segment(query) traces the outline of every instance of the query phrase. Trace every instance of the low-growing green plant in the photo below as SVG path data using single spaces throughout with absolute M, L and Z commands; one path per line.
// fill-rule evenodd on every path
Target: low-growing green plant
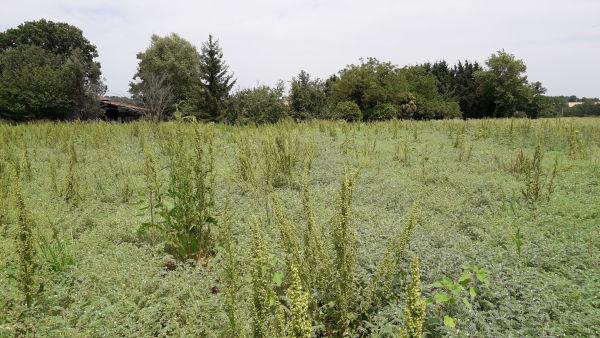
M 400 142 L 396 143 L 395 148 L 395 152 L 393 156 L 393 160 L 401 162 L 405 164 L 409 163 L 410 159 L 410 149 L 409 145 L 407 141 L 405 141 L 401 143 Z
M 445 277 L 432 283 L 430 286 L 433 290 L 434 294 L 433 299 L 429 301 L 435 312 L 439 317 L 431 319 L 431 324 L 436 325 L 443 325 L 449 328 L 455 328 L 457 320 L 458 307 L 464 306 L 470 312 L 473 308 L 473 302 L 478 294 L 481 286 L 488 284 L 488 271 L 475 265 L 469 265 L 464 268 L 460 277 L 456 280 Z
M 64 271 L 75 264 L 75 260 L 73 255 L 71 252 L 65 239 L 64 240 L 65 235 L 61 233 L 56 226 L 56 224 L 52 224 L 52 233 L 50 238 L 42 237 L 40 241 L 40 254 L 44 259 L 49 270 L 55 273 L 59 273 Z

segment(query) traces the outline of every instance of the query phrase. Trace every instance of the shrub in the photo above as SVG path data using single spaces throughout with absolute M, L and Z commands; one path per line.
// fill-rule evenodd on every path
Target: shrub
M 288 116 L 288 108 L 283 99 L 283 95 L 284 89 L 282 84 L 274 88 L 267 86 L 260 86 L 255 88 L 242 90 L 233 95 L 230 104 L 228 116 L 228 121 L 243 124 L 250 123 L 274 123 Z
M 417 104 L 418 108 L 414 118 L 421 119 L 443 119 L 458 118 L 462 116 L 458 102 L 438 100 L 440 99 L 428 100 L 423 99 Z
M 383 103 L 385 104 L 380 104 L 374 107 L 369 113 L 367 117 L 368 120 L 377 121 L 385 120 L 389 120 L 397 117 L 399 111 L 398 107 L 390 103 Z
M 337 104 L 333 114 L 336 118 L 341 119 L 348 121 L 360 121 L 362 118 L 362 113 L 360 109 L 356 103 L 352 101 L 342 101 Z
M 324 84 L 318 79 L 311 79 L 309 74 L 302 70 L 297 77 L 292 79 L 289 99 L 292 110 L 293 117 L 297 119 L 304 119 L 321 117 L 323 113 L 326 101 L 326 97 L 324 89 Z

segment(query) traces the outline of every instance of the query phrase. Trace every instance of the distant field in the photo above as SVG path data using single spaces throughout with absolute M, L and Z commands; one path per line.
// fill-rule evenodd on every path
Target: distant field
M 422 330 L 428 336 L 566 336 L 587 337 L 600 336 L 600 118 L 413 122 L 395 121 L 374 124 L 325 122 L 237 127 L 211 124 L 91 123 L 0 125 L 0 337 L 22 334 L 59 337 L 232 336 L 410 336 L 412 327 L 405 318 L 418 314 L 419 298 L 417 275 L 427 310 Z

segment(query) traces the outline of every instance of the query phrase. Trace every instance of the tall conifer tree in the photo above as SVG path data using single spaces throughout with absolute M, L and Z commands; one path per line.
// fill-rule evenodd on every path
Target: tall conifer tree
M 222 119 L 226 110 L 226 103 L 230 92 L 236 81 L 228 71 L 228 66 L 223 59 L 223 53 L 218 41 L 213 39 L 212 35 L 209 35 L 208 41 L 202 44 L 200 56 L 200 77 L 202 90 L 202 99 L 200 105 L 200 109 L 204 118 L 216 121 Z

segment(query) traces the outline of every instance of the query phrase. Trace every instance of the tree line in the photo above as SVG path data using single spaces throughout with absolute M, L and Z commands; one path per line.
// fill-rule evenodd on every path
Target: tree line
M 349 121 L 369 121 L 395 119 L 426 119 L 502 117 L 525 116 L 532 118 L 549 115 L 556 107 L 555 99 L 544 96 L 545 90 L 540 82 L 529 82 L 525 63 L 506 51 L 495 52 L 482 64 L 466 60 L 450 65 L 444 61 L 400 67 L 392 63 L 369 58 L 348 66 L 326 79 L 319 79 L 303 71 L 289 81 L 289 91 L 283 81 L 274 86 L 263 85 L 235 90 L 236 79 L 226 63 L 218 40 L 211 36 L 198 48 L 175 33 L 165 36 L 152 35 L 149 48 L 137 54 L 138 68 L 130 84 L 131 101 L 144 106 L 147 118 L 158 120 L 191 116 L 199 120 L 232 123 L 271 123 L 283 119 L 341 119 Z M 42 20 L 25 23 L 0 33 L 0 118 L 21 121 L 40 119 L 86 119 L 103 118 L 97 103 L 97 97 L 105 93 L 96 46 L 86 39 L 80 29 L 71 25 Z

